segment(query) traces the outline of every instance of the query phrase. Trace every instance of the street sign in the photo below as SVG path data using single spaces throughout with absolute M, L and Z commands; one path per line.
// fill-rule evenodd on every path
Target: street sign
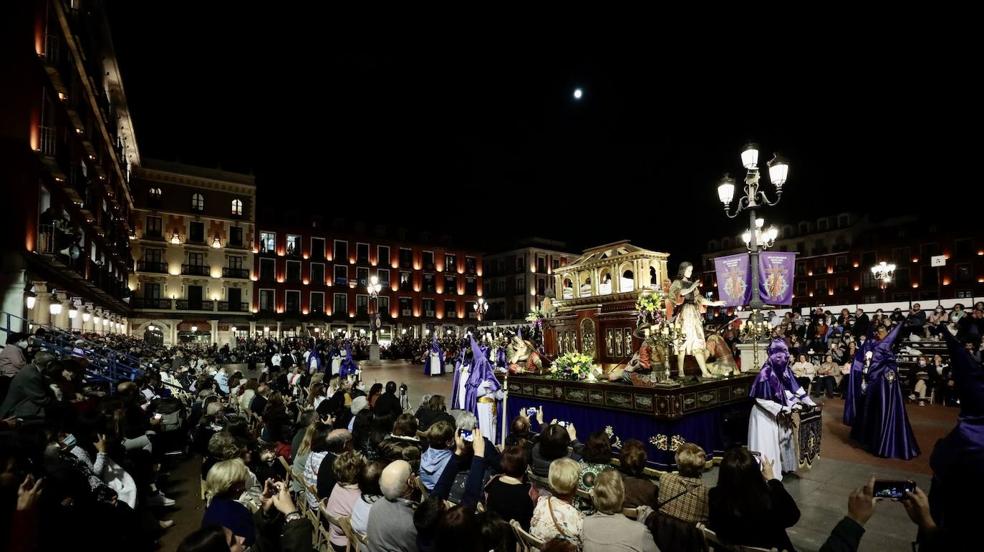
M 931 267 L 942 267 L 946 265 L 946 255 L 939 255 L 937 256 L 931 256 Z

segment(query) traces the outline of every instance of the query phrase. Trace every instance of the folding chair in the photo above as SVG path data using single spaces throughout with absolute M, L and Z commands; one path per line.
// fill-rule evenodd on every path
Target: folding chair
M 517 548 L 519 552 L 529 552 L 533 550 L 541 550 L 545 543 L 544 540 L 534 536 L 522 528 L 518 521 L 511 519 L 509 523 L 512 528 L 517 540 Z

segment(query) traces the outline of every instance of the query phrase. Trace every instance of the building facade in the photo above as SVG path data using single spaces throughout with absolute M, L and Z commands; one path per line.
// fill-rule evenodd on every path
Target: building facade
M 131 263 L 129 220 L 133 204 L 130 188 L 130 170 L 140 159 L 103 2 L 40 0 L 5 4 L 0 22 L 0 65 L 4 89 L 0 110 L 0 184 L 4 192 L 4 217 L 7 230 L 1 239 L 0 291 L 4 300 L 0 330 L 24 331 L 30 323 L 88 332 L 121 333 L 126 331 Z
M 165 343 L 196 341 L 211 343 L 230 342 L 234 332 L 248 332 L 251 313 L 250 305 L 253 295 L 252 268 L 254 264 L 255 214 L 256 192 L 254 176 L 146 159 L 134 172 L 133 192 L 135 205 L 133 212 L 134 234 L 132 242 L 135 263 L 129 284 L 132 291 L 132 333 L 143 336 L 145 331 L 160 332 Z
M 948 227 L 945 220 L 929 221 L 919 216 L 902 216 L 876 221 L 867 216 L 850 213 L 779 225 L 779 237 L 770 250 L 797 252 L 793 307 L 889 302 L 923 302 L 941 299 L 969 299 L 984 295 L 984 238 L 980 235 Z M 708 241 L 708 250 L 702 257 L 706 290 L 716 286 L 713 258 L 746 251 L 738 235 Z M 871 271 L 871 267 L 881 262 L 896 264 L 895 277 L 883 291 Z M 931 257 L 946 256 L 946 266 L 938 268 L 931 266 Z
M 565 251 L 566 245 L 562 242 L 537 238 L 531 238 L 521 242 L 522 247 L 486 256 L 486 273 L 484 277 L 485 297 L 489 304 L 489 309 L 484 318 L 489 321 L 495 321 L 507 324 L 522 323 L 529 312 L 546 297 L 555 297 L 554 272 L 577 258 L 579 254 Z
M 256 257 L 253 267 L 254 288 L 252 306 L 255 322 L 251 330 L 286 336 L 335 333 L 369 334 L 371 315 L 378 312 L 380 316 L 379 339 L 384 342 L 398 334 L 423 335 L 425 330 L 460 333 L 462 329 L 477 324 L 476 300 L 483 295 L 483 259 L 480 253 L 450 246 L 424 243 L 398 235 L 389 236 L 385 228 L 377 227 L 371 232 L 360 226 L 348 229 L 339 224 L 327 229 L 319 219 L 304 219 L 306 223 L 280 222 L 276 216 L 259 221 L 253 249 Z M 375 275 L 382 288 L 374 302 L 366 286 Z

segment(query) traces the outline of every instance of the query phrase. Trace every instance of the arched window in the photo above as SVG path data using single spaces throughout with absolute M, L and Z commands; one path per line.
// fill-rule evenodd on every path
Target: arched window
M 202 195 L 198 193 L 194 193 L 192 197 L 192 210 L 197 211 L 204 211 L 204 199 Z
M 598 290 L 599 294 L 612 294 L 612 279 L 611 270 L 605 267 L 600 273 L 599 278 L 600 278 Z
M 573 281 L 569 278 L 564 278 L 563 283 L 563 299 L 573 299 L 574 295 L 574 286 Z
M 232 202 L 232 215 L 242 216 L 242 205 L 243 207 L 242 201 L 238 199 L 234 199 Z
M 620 268 L 621 276 L 619 284 L 619 292 L 624 293 L 634 291 L 634 273 L 629 264 L 625 264 Z
M 592 295 L 592 289 L 590 273 L 588 272 L 582 272 L 579 277 L 580 281 L 580 290 L 579 297 L 587 297 Z
M 158 187 L 153 187 L 148 190 L 148 192 L 150 199 L 159 200 L 162 196 L 162 190 Z

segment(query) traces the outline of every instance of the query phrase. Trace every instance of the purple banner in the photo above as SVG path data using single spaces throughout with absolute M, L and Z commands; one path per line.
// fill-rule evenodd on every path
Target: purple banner
M 721 300 L 725 302 L 725 306 L 742 306 L 750 303 L 751 293 L 751 274 L 749 268 L 749 258 L 747 254 L 739 254 L 725 257 L 714 258 L 718 286 L 717 290 Z
M 767 252 L 763 251 L 759 255 L 759 283 L 761 300 L 770 305 L 791 305 L 794 286 L 793 283 L 795 271 L 795 252 Z

